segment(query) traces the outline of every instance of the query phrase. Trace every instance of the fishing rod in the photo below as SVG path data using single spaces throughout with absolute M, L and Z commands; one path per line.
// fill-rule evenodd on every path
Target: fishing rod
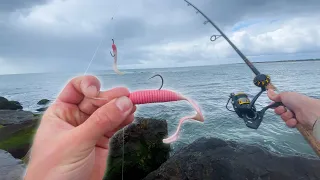
M 237 93 L 239 94 L 232 93 L 230 94 L 226 107 L 229 111 L 235 112 L 239 117 L 243 119 L 247 127 L 254 129 L 258 129 L 263 119 L 263 117 L 267 109 L 276 107 L 280 106 L 284 106 L 280 101 L 265 107 L 261 110 L 257 111 L 254 104 L 260 95 L 269 88 L 277 90 L 275 86 L 272 85 L 270 75 L 261 74 L 257 69 L 248 59 L 230 40 L 216 24 L 194 5 L 188 1 L 184 0 L 188 6 L 192 6 L 196 11 L 197 15 L 199 12 L 206 20 L 204 24 L 210 23 L 221 35 L 212 35 L 210 39 L 211 41 L 215 41 L 222 36 L 232 47 L 243 60 L 252 71 L 256 75 L 253 82 L 256 86 L 261 88 L 260 92 L 254 97 L 251 102 L 246 93 Z M 320 156 L 320 144 L 315 138 L 310 131 L 304 128 L 301 124 L 297 124 L 296 127 L 305 139 L 310 145 L 318 156 Z M 232 101 L 232 105 L 234 110 L 231 110 L 227 107 L 231 99 Z

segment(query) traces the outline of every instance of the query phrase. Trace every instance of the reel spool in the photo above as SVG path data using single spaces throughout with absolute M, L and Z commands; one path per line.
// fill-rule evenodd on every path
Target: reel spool
M 247 127 L 254 129 L 258 129 L 263 119 L 266 110 L 270 108 L 277 107 L 283 105 L 281 102 L 277 102 L 268 106 L 264 107 L 262 110 L 258 111 L 256 109 L 255 105 L 254 105 L 256 101 L 263 92 L 266 91 L 266 87 L 268 86 L 271 81 L 270 76 L 262 74 L 260 74 L 255 77 L 253 81 L 256 86 L 261 88 L 261 91 L 254 97 L 252 101 L 250 101 L 247 94 L 243 93 L 236 93 L 238 94 L 232 93 L 230 94 L 226 107 L 229 111 L 236 112 L 236 113 L 239 117 L 243 119 Z M 228 108 L 228 103 L 229 105 L 230 99 L 234 110 L 233 111 Z

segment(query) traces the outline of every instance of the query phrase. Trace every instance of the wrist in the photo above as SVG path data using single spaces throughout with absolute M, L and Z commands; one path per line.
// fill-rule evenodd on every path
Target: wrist
M 319 119 L 318 117 L 313 124 L 312 129 L 313 131 L 314 129 L 314 128 Z
M 320 117 L 318 117 L 314 123 L 312 131 L 314 137 L 319 141 L 320 141 Z
M 309 116 L 307 123 L 307 124 L 309 128 L 309 129 L 313 130 L 317 122 L 318 124 L 319 122 L 318 123 L 320 116 L 320 100 L 318 99 L 316 99 L 310 98 L 309 104 L 313 106 L 312 108 L 309 108 L 308 116 Z

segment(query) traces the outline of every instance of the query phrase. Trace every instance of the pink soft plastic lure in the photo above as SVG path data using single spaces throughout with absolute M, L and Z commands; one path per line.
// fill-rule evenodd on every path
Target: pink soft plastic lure
M 205 122 L 201 111 L 197 104 L 190 99 L 182 95 L 170 90 L 138 90 L 140 91 L 135 91 L 130 93 L 129 96 L 133 104 L 145 104 L 154 103 L 167 102 L 185 100 L 187 101 L 193 106 L 197 113 L 193 116 L 186 116 L 180 119 L 177 129 L 174 134 L 167 138 L 163 139 L 163 143 L 171 143 L 177 140 L 178 139 L 178 135 L 181 128 L 182 123 L 186 120 L 191 119 L 201 122 Z M 104 99 L 102 98 L 93 98 L 96 99 Z
M 113 55 L 110 51 L 111 56 L 114 58 L 113 68 L 115 72 L 119 75 L 123 75 L 124 73 L 118 70 L 117 65 L 117 48 L 115 44 L 114 43 L 114 39 L 112 39 L 113 43 L 112 45 Z
M 143 104 L 152 103 L 167 102 L 185 100 L 189 102 L 195 109 L 197 113 L 193 116 L 187 116 L 180 119 L 177 129 L 175 133 L 169 137 L 163 140 L 164 143 L 171 143 L 177 140 L 178 138 L 178 134 L 180 130 L 181 126 L 184 121 L 188 119 L 192 119 L 198 121 L 203 122 L 204 120 L 202 113 L 199 107 L 192 100 L 181 95 L 175 92 L 168 90 L 143 90 L 141 91 L 137 91 L 130 93 L 129 97 L 133 103 L 134 104 Z

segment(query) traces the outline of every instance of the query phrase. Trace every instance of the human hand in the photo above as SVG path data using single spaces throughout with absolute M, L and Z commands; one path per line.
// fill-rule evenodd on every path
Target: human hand
M 30 159 L 27 169 L 25 178 L 26 180 L 79 179 L 102 179 L 105 173 L 108 153 L 108 146 L 109 140 L 113 135 L 117 131 L 133 121 L 136 108 L 128 98 L 129 92 L 127 88 L 114 88 L 108 91 L 100 92 L 100 84 L 98 79 L 93 76 L 81 76 L 73 79 L 67 84 L 60 94 L 57 99 L 47 110 L 43 116 L 35 136 L 31 150 Z M 87 97 L 94 97 L 105 98 L 109 100 L 97 100 Z
M 268 95 L 269 99 L 274 101 L 277 102 L 282 102 L 287 108 L 283 107 L 285 106 L 280 106 L 274 109 L 275 113 L 281 116 L 281 117 L 285 122 L 287 126 L 292 128 L 296 126 L 298 122 L 299 123 L 306 127 L 308 129 L 312 130 L 312 128 L 317 118 L 320 117 L 320 100 L 309 97 L 295 92 L 283 92 L 279 94 L 276 94 L 272 89 L 268 90 Z

